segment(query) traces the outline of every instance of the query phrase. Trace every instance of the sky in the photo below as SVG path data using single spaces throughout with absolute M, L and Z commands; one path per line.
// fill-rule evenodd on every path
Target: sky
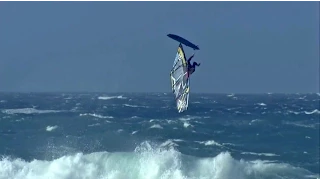
M 193 59 L 201 64 L 191 78 L 191 92 L 200 93 L 263 93 L 267 92 L 280 93 L 292 93 L 319 92 L 319 2 L 0 2 L 0 91 L 39 92 L 74 92 L 78 91 L 87 92 L 171 92 L 171 87 L 169 75 L 179 43 L 167 37 L 168 33 L 177 34 L 200 46 Z M 185 47 L 187 59 L 193 52 L 191 48 Z

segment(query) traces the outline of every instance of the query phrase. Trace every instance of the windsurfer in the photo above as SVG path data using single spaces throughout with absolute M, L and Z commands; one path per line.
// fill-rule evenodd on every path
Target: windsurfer
M 188 74 L 189 76 L 195 72 L 195 70 L 196 66 L 200 66 L 200 63 L 198 63 L 194 61 L 192 65 L 191 66 L 191 62 L 190 62 L 193 57 L 194 57 L 194 53 L 192 56 L 191 55 L 187 61 L 188 63 Z

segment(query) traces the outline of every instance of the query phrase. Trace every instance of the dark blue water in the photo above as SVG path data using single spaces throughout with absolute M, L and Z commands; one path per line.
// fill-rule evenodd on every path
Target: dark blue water
M 316 94 L 265 94 L 251 95 L 237 94 L 233 95 L 221 94 L 191 94 L 189 110 L 183 113 L 177 113 L 172 94 L 160 93 L 93 94 L 67 93 L 63 94 L 45 93 L 0 93 L 0 178 L 319 178 L 319 120 L 320 112 L 319 104 L 320 96 Z

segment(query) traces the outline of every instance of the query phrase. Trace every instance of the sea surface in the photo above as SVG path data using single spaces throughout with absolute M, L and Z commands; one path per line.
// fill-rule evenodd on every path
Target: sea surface
M 174 96 L 170 93 L 116 93 L 112 94 L 102 93 L 0 93 L 0 178 L 184 178 L 319 178 L 319 122 L 320 110 L 319 106 L 320 94 L 190 94 L 190 105 L 188 110 L 182 113 L 178 113 L 175 107 Z

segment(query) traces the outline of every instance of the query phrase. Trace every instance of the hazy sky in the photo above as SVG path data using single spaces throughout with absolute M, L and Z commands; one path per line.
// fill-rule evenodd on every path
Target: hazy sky
M 178 43 L 167 37 L 168 33 L 178 34 L 190 40 L 199 46 L 201 50 L 196 52 L 194 59 L 202 64 L 191 77 L 191 92 L 231 93 L 274 92 L 319 92 L 319 2 L 0 2 L 0 91 L 91 91 L 114 92 L 122 91 L 163 92 L 171 92 L 169 74 L 177 49 Z M 185 47 L 188 58 L 194 52 Z

